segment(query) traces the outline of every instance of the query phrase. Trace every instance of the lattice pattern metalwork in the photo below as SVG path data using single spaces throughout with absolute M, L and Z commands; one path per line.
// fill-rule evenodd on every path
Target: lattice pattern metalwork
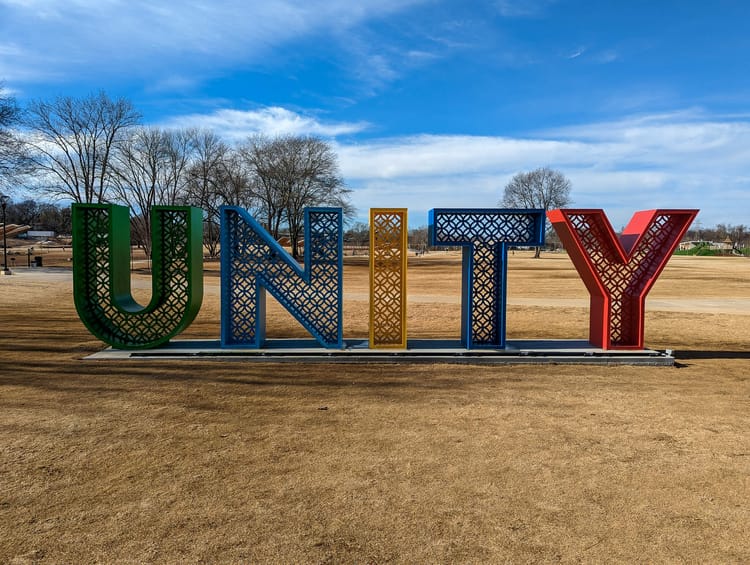
M 259 348 L 265 342 L 265 289 L 269 291 L 279 303 L 293 315 L 322 346 L 329 348 L 343 347 L 342 326 L 342 280 L 343 234 L 342 210 L 338 208 L 309 208 L 305 210 L 304 272 L 290 255 L 245 210 L 235 207 L 221 207 L 222 320 L 221 346 Z
M 651 210 L 636 213 L 619 239 L 602 210 L 555 210 L 549 212 L 549 217 L 591 295 L 590 329 L 589 342 L 605 349 L 642 349 L 644 345 L 644 320 L 646 296 L 666 264 L 673 251 L 697 214 L 698 210 Z
M 407 227 L 407 209 L 370 209 L 370 348 L 386 347 L 395 348 L 405 348 L 407 344 L 406 319 Z
M 429 228 L 431 245 L 463 247 L 462 312 L 462 342 L 467 349 L 478 348 L 503 348 L 505 344 L 507 250 L 508 246 L 536 246 L 544 244 L 544 211 L 532 209 L 436 209 L 429 212 Z
M 163 344 L 183 330 L 193 321 L 201 306 L 203 292 L 202 249 L 202 210 L 190 207 L 154 207 L 151 212 L 152 254 L 152 299 L 146 308 L 136 303 L 130 292 L 130 221 L 128 208 L 123 206 L 86 204 L 73 204 L 74 298 L 79 317 L 93 335 L 116 348 L 125 349 L 153 348 Z

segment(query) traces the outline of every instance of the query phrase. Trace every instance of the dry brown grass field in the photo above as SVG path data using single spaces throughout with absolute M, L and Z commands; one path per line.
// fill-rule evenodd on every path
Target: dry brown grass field
M 0 563 L 173 563 L 177 562 L 268 563 L 717 562 L 750 562 L 750 259 L 674 257 L 649 296 L 645 343 L 652 348 L 676 350 L 676 367 L 535 365 L 497 366 L 379 364 L 340 365 L 202 361 L 82 361 L 83 357 L 104 347 L 84 329 L 73 308 L 69 265 L 61 252 L 47 251 L 44 269 L 18 269 L 15 275 L 0 278 Z M 547 254 L 538 260 L 519 252 L 509 258 L 508 338 L 586 338 L 588 314 L 586 292 L 565 254 Z M 459 330 L 460 258 L 456 255 L 434 254 L 409 260 L 409 337 L 457 337 Z M 367 265 L 354 257 L 345 266 L 345 336 L 367 335 Z M 197 320 L 181 337 L 217 339 L 220 331 L 217 265 L 210 264 L 204 305 Z M 270 307 L 269 337 L 305 335 L 287 313 Z M 146 275 L 135 274 L 138 297 L 148 297 Z

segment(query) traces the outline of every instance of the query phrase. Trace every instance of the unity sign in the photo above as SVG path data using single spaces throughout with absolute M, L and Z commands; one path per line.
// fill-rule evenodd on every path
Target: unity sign
M 202 304 L 203 283 L 202 209 L 193 207 L 154 207 L 152 211 L 152 299 L 145 308 L 134 301 L 129 287 L 130 224 L 128 207 L 114 205 L 73 204 L 74 298 L 79 317 L 94 336 L 118 349 L 141 349 L 159 347 L 184 330 L 195 318 Z M 262 348 L 265 341 L 265 294 L 267 290 L 325 348 L 344 349 L 342 330 L 343 296 L 343 221 L 341 208 L 307 208 L 305 214 L 303 269 L 244 208 L 221 207 L 221 348 Z M 661 209 L 637 212 L 621 235 L 617 236 L 602 209 L 559 209 L 546 213 L 590 294 L 590 344 L 603 349 L 643 349 L 645 298 L 698 211 Z M 544 244 L 545 211 L 533 209 L 432 209 L 429 214 L 430 246 L 462 246 L 461 343 L 466 349 L 505 348 L 507 251 L 510 246 L 540 246 Z M 370 214 L 370 348 L 406 348 L 407 213 L 405 209 L 371 209 Z

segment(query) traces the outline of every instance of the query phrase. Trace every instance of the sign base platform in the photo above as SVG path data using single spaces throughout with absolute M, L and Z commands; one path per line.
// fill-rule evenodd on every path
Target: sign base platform
M 370 349 L 368 339 L 346 339 L 344 349 L 324 349 L 315 340 L 296 339 L 269 339 L 262 349 L 238 348 L 221 348 L 219 340 L 175 340 L 159 348 L 143 350 L 122 350 L 110 348 L 86 357 L 87 360 L 228 360 L 260 362 L 333 363 L 443 363 L 466 364 L 573 364 L 674 366 L 675 360 L 671 351 L 643 350 L 608 350 L 592 347 L 588 342 L 581 340 L 507 340 L 505 349 L 465 349 L 458 340 L 409 340 L 407 349 Z

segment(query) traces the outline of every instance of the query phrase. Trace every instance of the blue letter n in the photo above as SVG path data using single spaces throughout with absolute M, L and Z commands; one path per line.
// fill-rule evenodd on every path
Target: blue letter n
M 343 348 L 342 325 L 342 263 L 343 233 L 342 212 L 341 208 L 309 208 L 305 210 L 304 271 L 290 255 L 243 209 L 236 207 L 221 207 L 221 260 L 222 280 L 221 347 L 261 348 L 265 339 L 265 290 L 270 291 L 274 298 L 298 320 L 322 346 L 329 348 Z

